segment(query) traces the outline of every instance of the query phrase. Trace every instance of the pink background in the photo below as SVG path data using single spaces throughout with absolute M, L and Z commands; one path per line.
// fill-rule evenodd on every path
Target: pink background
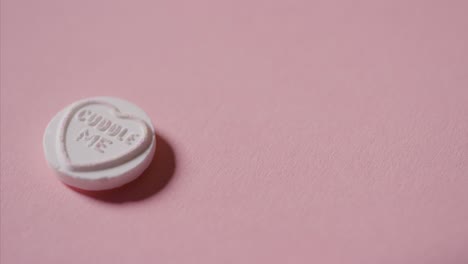
M 1 0 L 1 263 L 205 263 L 322 263 L 380 263 L 462 264 L 468 262 L 468 1 L 282 0 L 117 1 Z M 119 190 L 95 194 L 79 193 L 61 184 L 47 166 L 43 156 L 41 142 L 45 126 L 56 112 L 77 99 L 97 95 L 109 95 L 125 98 L 141 106 L 152 118 L 158 131 L 159 143 L 155 160 L 147 173 L 135 182 Z

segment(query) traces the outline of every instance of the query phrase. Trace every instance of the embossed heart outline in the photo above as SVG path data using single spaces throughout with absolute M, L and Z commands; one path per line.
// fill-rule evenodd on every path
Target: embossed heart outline
M 99 170 L 111 168 L 129 161 L 143 152 L 150 146 L 152 139 L 150 135 L 151 130 L 147 122 L 140 118 L 122 113 L 119 108 L 110 103 L 99 100 L 87 100 L 71 106 L 69 110 L 65 114 L 60 125 L 58 137 L 59 153 L 68 169 L 76 171 L 80 171 Z M 70 158 L 66 144 L 66 136 L 68 127 L 73 118 L 78 111 L 87 106 L 94 104 L 102 105 L 108 107 L 110 111 L 117 119 L 132 120 L 140 124 L 143 129 L 143 135 L 140 141 L 127 151 L 122 154 L 115 157 L 103 160 L 103 161 L 91 163 L 73 163 Z

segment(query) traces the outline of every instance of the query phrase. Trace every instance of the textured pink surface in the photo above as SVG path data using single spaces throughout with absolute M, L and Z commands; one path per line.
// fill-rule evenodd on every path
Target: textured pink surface
M 252 0 L 230 1 L 64 1 L 2 0 L 1 17 L 1 263 L 322 263 L 381 263 L 468 264 L 468 1 L 343 1 L 270 1 Z M 160 139 L 155 162 L 141 179 L 119 191 L 90 195 L 79 193 L 64 186 L 56 179 L 44 160 L 41 144 L 43 130 L 56 111 L 77 99 L 97 95 L 113 95 L 133 101 L 147 111 L 156 125 Z

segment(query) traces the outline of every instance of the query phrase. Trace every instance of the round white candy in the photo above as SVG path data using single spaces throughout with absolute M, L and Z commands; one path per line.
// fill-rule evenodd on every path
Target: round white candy
M 138 107 L 124 100 L 108 97 L 97 97 L 78 101 L 67 107 L 56 115 L 47 126 L 44 137 L 43 144 L 46 158 L 49 164 L 57 173 L 59 177 L 64 183 L 77 188 L 87 190 L 102 190 L 115 188 L 123 185 L 137 178 L 149 165 L 152 161 L 156 146 L 156 140 L 153 127 L 150 118 Z

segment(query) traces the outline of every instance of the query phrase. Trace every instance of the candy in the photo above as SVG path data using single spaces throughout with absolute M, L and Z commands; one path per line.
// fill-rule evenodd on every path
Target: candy
M 61 180 L 66 184 L 83 190 L 102 190 L 115 188 L 125 184 L 137 178 L 149 165 L 152 161 L 156 146 L 156 140 L 150 118 L 138 107 L 124 100 L 110 97 L 97 97 L 79 101 L 70 105 L 56 115 L 47 126 L 44 136 L 43 145 L 46 158 L 50 167 L 54 169 Z

